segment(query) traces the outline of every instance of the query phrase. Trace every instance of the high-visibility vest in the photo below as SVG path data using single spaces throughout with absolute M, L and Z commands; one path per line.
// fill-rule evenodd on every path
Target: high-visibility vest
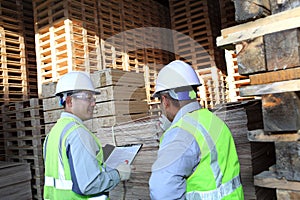
M 188 177 L 186 181 L 187 184 L 186 189 L 186 200 L 212 199 L 215 200 L 220 199 L 227 200 L 240 200 L 244 199 L 243 190 L 240 179 L 240 167 L 233 138 L 229 129 L 223 121 L 207 109 L 200 109 L 184 115 L 179 121 L 172 125 L 169 129 L 178 127 L 192 134 L 198 143 L 201 153 L 200 162 L 193 174 Z
M 107 199 L 107 195 L 96 196 L 98 197 L 87 196 L 83 196 L 76 193 L 72 191 L 72 187 L 73 183 L 71 178 L 69 162 L 67 156 L 65 143 L 68 136 L 71 132 L 80 127 L 86 129 L 93 137 L 97 144 L 99 148 L 99 152 L 97 155 L 98 164 L 101 171 L 102 167 L 101 167 L 103 160 L 103 153 L 101 145 L 99 141 L 94 134 L 89 131 L 85 126 L 78 122 L 74 118 L 68 117 L 63 117 L 65 118 L 60 118 L 47 136 L 44 143 L 45 158 L 45 174 L 44 195 L 44 199 L 59 200 L 94 199 L 102 200 Z

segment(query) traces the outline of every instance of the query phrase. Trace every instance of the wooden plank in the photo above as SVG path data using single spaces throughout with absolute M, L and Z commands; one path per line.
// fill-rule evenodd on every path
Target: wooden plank
M 275 172 L 269 171 L 263 171 L 263 172 L 259 174 L 254 176 L 254 185 L 261 187 L 274 188 L 280 189 L 291 190 L 300 191 L 300 182 L 296 181 L 287 181 L 286 179 L 278 177 Z
M 130 72 L 116 69 L 112 69 L 110 68 L 108 69 L 102 70 L 91 74 L 91 78 L 93 82 L 95 87 L 98 88 L 111 85 L 125 85 L 130 86 L 128 85 L 139 87 L 144 87 L 145 85 L 144 77 L 143 73 Z
M 291 0 L 285 1 L 287 0 L 270 0 L 271 9 L 271 13 L 274 14 L 289 10 L 291 10 L 292 9 L 300 6 L 300 1 L 298 0 Z
M 300 27 L 300 7 L 293 9 L 276 14 L 250 22 L 239 25 L 225 29 L 221 30 L 221 36 L 217 37 L 217 46 L 223 46 L 240 42 L 255 38 L 267 34 L 281 31 Z
M 97 96 L 96 102 L 106 101 L 115 100 L 141 100 L 141 101 L 146 99 L 146 89 L 143 87 L 139 87 L 119 86 L 107 86 L 98 89 L 101 93 L 102 94 L 98 95 Z
M 239 74 L 246 75 L 266 71 L 265 51 L 264 40 L 263 42 L 263 37 L 258 37 L 251 40 L 242 42 L 241 44 L 236 45 L 237 52 L 238 52 L 237 56 L 238 70 Z
M 129 114 L 140 113 L 144 113 L 148 112 L 148 106 L 146 102 L 147 101 L 106 101 L 108 102 L 104 102 L 96 103 L 96 105 L 94 109 L 94 117 L 107 116 Z
M 275 142 L 276 156 L 276 171 L 278 175 L 278 176 L 283 177 L 287 180 L 294 181 L 299 181 L 300 183 L 300 164 L 299 166 L 300 160 L 300 155 L 299 151 L 300 147 L 300 141 L 297 141 L 293 142 Z
M 296 131 L 300 129 L 300 92 L 286 92 L 284 93 L 279 93 L 262 95 L 262 106 L 263 116 L 264 130 L 267 131 Z
M 45 112 L 44 113 L 44 122 L 47 123 L 51 123 L 55 122 L 59 119 L 60 115 L 63 110 L 63 108 L 62 108 L 58 110 L 53 110 Z
M 294 68 L 282 70 L 275 71 L 262 73 L 251 75 L 249 76 L 251 85 L 255 85 L 271 83 L 284 81 L 289 80 L 300 79 L 300 67 L 296 68 Z
M 248 1 L 242 0 L 232 0 L 234 1 L 235 9 L 235 20 L 238 22 L 243 22 L 252 20 L 270 15 L 271 14 L 270 9 L 270 4 L 269 0 L 246 0 Z
M 248 136 L 248 140 L 252 142 L 272 142 L 283 141 L 287 142 L 298 141 L 300 140 L 300 131 L 293 133 L 289 132 L 279 133 L 274 133 L 265 131 L 262 129 L 258 129 L 256 130 L 248 131 L 247 136 Z
M 298 80 L 294 80 L 282 81 L 268 84 L 254 85 L 245 86 L 240 88 L 240 96 L 258 96 L 266 94 L 270 94 L 286 92 L 299 91 L 300 89 L 300 79 L 296 79 Z
M 287 30 L 273 33 L 264 35 L 265 56 L 267 67 L 267 71 L 273 71 L 283 69 L 291 68 L 295 67 L 300 66 L 300 29 L 290 29 L 292 30 Z
M 286 190 L 277 189 L 276 191 L 277 197 L 277 199 L 292 200 L 300 199 L 300 191 Z
M 30 165 L 29 163 L 20 163 L 4 162 L 0 162 L 0 188 L 1 198 L 6 199 L 32 199 L 31 187 L 31 183 L 30 183 L 32 175 L 31 176 Z

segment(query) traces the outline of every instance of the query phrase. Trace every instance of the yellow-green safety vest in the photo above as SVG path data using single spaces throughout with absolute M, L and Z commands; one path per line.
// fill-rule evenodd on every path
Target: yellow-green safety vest
M 240 167 L 233 138 L 229 129 L 223 121 L 207 109 L 200 109 L 184 115 L 179 121 L 172 125 L 169 129 L 178 127 L 192 134 L 198 143 L 201 153 L 200 162 L 193 174 L 187 178 L 186 195 L 186 200 L 212 199 L 235 200 L 243 200 L 244 198 L 243 190 L 240 179 Z M 162 135 L 161 142 L 163 137 Z
M 97 155 L 98 164 L 100 170 L 102 170 L 103 154 L 102 147 L 98 139 L 95 135 L 88 130 L 83 124 L 77 121 L 71 117 L 64 117 L 60 118 L 47 136 L 44 143 L 45 158 L 45 174 L 44 195 L 44 199 L 55 200 L 69 200 L 86 199 L 101 200 L 108 199 L 106 195 L 96 196 L 98 197 L 87 196 L 83 196 L 76 193 L 72 191 L 72 186 L 73 184 L 71 179 L 70 168 L 67 156 L 65 143 L 68 136 L 71 132 L 80 127 L 85 129 L 92 135 L 98 146 L 100 151 Z

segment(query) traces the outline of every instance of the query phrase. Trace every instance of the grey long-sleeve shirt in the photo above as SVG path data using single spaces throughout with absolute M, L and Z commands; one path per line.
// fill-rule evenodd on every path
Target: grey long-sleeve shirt
M 164 137 L 159 149 L 157 159 L 152 167 L 152 173 L 149 181 L 150 191 L 150 195 L 152 200 L 158 200 L 185 199 L 186 185 L 186 177 L 188 177 L 193 173 L 199 162 L 201 153 L 197 142 L 195 138 L 191 134 L 184 130 L 180 128 L 173 128 L 164 133 Z M 176 123 L 179 119 L 187 113 L 194 111 L 201 108 L 198 102 L 193 102 L 181 108 L 173 120 L 172 124 Z

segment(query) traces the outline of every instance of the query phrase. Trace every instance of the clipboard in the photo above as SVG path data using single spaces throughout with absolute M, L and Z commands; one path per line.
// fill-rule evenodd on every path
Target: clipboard
M 107 144 L 103 147 L 104 159 L 104 163 L 109 167 L 115 169 L 119 164 L 124 163 L 131 164 L 136 156 L 140 150 L 142 148 L 143 144 L 132 144 L 121 146 L 115 146 Z

